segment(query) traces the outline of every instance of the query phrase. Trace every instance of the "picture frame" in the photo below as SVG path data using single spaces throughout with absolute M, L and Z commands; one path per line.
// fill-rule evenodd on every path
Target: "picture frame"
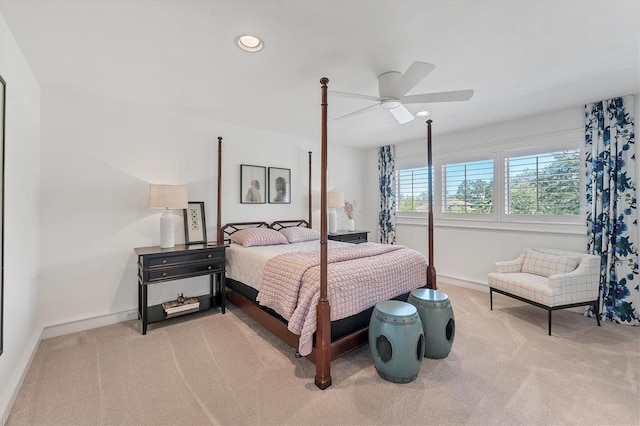
M 240 169 L 240 202 L 243 204 L 266 204 L 266 194 L 267 170 L 265 166 L 260 166 L 241 164 Z
M 4 221 L 5 181 L 4 177 L 5 161 L 5 122 L 6 112 L 6 82 L 0 75 L 0 356 L 3 352 L 3 326 L 4 304 Z
M 185 245 L 198 244 L 206 244 L 207 242 L 206 227 L 204 202 L 196 201 L 189 201 L 187 208 L 183 210 L 184 217 L 185 239 Z
M 280 204 L 291 204 L 291 170 L 285 168 L 269 167 L 269 203 Z

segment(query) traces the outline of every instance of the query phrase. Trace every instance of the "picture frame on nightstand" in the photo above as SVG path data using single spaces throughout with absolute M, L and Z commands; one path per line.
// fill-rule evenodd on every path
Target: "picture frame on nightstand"
M 189 201 L 187 208 L 183 210 L 184 216 L 185 238 L 185 245 L 196 244 L 206 244 L 207 240 L 206 229 L 205 215 L 204 202 Z

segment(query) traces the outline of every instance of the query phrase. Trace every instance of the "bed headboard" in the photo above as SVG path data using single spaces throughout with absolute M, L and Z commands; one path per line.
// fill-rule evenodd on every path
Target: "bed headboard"
M 275 221 L 271 223 L 270 228 L 278 230 L 285 228 L 294 227 L 301 227 L 310 228 L 310 225 L 308 221 L 303 219 L 298 220 L 291 220 Z
M 273 223 L 269 224 L 265 222 L 249 222 L 229 223 L 224 225 L 221 229 L 224 243 L 230 243 L 230 235 L 242 229 L 261 228 L 270 228 L 278 231 L 285 228 L 294 227 L 303 227 L 308 228 L 310 227 L 308 221 L 304 219 L 297 220 L 290 220 L 274 221 Z
M 229 223 L 224 225 L 221 230 L 223 236 L 223 240 L 226 244 L 230 242 L 230 235 L 238 231 L 243 229 L 256 228 L 268 228 L 271 226 L 265 222 L 241 222 L 239 223 Z

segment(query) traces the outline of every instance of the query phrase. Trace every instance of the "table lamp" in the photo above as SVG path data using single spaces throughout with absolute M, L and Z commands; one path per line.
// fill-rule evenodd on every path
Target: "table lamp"
M 344 192 L 329 192 L 327 195 L 327 205 L 329 209 L 328 224 L 328 233 L 337 233 L 337 216 L 336 207 L 344 206 Z
M 160 220 L 160 232 L 161 248 L 173 248 L 175 245 L 175 219 L 170 210 L 175 209 L 186 209 L 188 205 L 188 200 L 187 189 L 185 186 L 173 185 L 159 185 L 151 184 L 149 187 L 149 208 L 160 208 L 165 209 Z

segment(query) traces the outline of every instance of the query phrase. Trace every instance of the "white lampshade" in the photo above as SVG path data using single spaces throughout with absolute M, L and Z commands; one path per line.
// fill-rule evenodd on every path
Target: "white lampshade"
M 169 209 L 186 209 L 188 206 L 188 196 L 186 186 L 170 185 L 152 185 L 149 186 L 149 208 L 160 208 L 165 209 L 160 221 L 160 230 L 161 248 L 171 248 L 175 246 L 175 218 L 170 214 Z
M 343 207 L 344 205 L 344 192 L 329 192 L 327 195 L 327 207 L 330 208 Z
M 149 202 L 148 207 L 151 208 L 176 209 L 186 209 L 188 205 L 188 200 L 187 187 L 178 185 L 157 185 L 153 184 L 149 186 Z

